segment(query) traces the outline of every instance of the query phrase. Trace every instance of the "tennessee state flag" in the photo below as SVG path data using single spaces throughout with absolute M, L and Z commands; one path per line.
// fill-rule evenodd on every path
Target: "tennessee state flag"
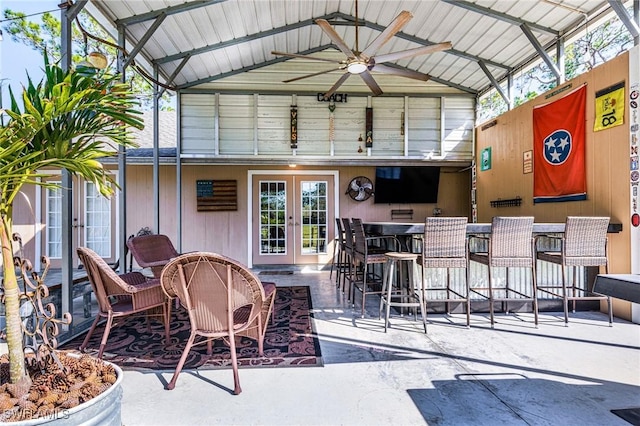
M 538 106 L 533 108 L 534 158 L 534 203 L 586 200 L 585 143 L 585 132 L 586 84 L 554 102 Z

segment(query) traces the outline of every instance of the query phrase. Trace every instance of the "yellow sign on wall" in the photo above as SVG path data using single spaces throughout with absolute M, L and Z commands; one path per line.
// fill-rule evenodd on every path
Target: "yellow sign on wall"
M 624 124 L 624 109 L 625 105 L 624 90 L 624 81 L 596 92 L 595 107 L 595 111 L 594 132 L 617 126 Z

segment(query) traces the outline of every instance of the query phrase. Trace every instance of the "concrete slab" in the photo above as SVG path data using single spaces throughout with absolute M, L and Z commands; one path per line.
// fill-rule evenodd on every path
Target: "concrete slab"
M 421 321 L 394 316 L 388 334 L 377 314 L 378 300 L 374 295 L 367 298 L 367 317 L 361 319 L 359 305 L 354 310 L 329 279 L 328 271 L 297 271 L 292 275 L 271 275 L 268 279 L 282 285 L 308 285 L 312 292 L 316 330 L 319 334 L 324 363 L 324 367 L 240 369 L 240 376 L 243 392 L 237 396 L 232 395 L 233 380 L 231 370 L 183 371 L 174 390 L 164 391 L 164 384 L 171 379 L 172 372 L 155 373 L 125 372 L 122 417 L 123 425 L 380 425 L 384 424 L 405 425 L 431 424 L 444 425 L 620 425 L 629 424 L 609 410 L 640 406 L 640 325 L 618 320 L 609 328 L 606 313 L 584 312 L 572 314 L 568 328 L 563 325 L 562 313 L 541 313 L 540 326 L 536 330 L 530 314 L 500 315 L 494 330 L 490 327 L 487 314 L 472 315 L 472 328 L 466 329 L 464 315 L 429 315 L 428 334 L 423 333 Z

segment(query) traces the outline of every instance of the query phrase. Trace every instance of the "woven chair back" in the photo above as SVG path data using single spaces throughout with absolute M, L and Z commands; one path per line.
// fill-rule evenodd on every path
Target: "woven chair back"
M 609 217 L 587 217 L 569 216 L 566 220 L 564 239 L 565 256 L 570 257 L 581 257 L 604 258 L 606 255 L 607 235 L 607 231 L 609 223 Z
M 492 220 L 492 225 L 489 245 L 490 247 L 489 251 L 491 259 L 491 266 L 498 267 L 531 267 L 534 261 L 533 254 L 533 229 L 534 217 L 527 216 L 515 217 L 496 216 Z
M 423 245 L 423 266 L 436 268 L 439 267 L 466 267 L 467 263 L 467 240 L 466 231 L 468 220 L 466 217 L 427 217 L 425 223 Z

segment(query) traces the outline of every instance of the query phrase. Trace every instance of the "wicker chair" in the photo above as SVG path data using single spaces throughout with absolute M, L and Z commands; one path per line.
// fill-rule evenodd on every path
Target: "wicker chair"
M 613 324 L 613 315 L 610 297 L 590 290 L 586 283 L 581 288 L 576 279 L 576 267 L 597 267 L 604 266 L 605 273 L 608 273 L 607 231 L 610 217 L 586 217 L 568 216 L 566 220 L 564 236 L 543 236 L 560 242 L 560 251 L 538 251 L 535 256 L 539 260 L 561 265 L 562 281 L 561 285 L 538 285 L 539 290 L 563 300 L 565 326 L 569 322 L 569 301 L 572 301 L 572 311 L 575 312 L 576 306 L 576 301 L 581 300 L 593 301 L 598 300 L 606 300 L 608 305 L 609 325 Z M 572 280 L 568 285 L 567 266 L 572 269 Z
M 167 341 L 169 340 L 169 314 L 170 310 L 169 301 L 161 289 L 159 279 L 148 279 L 139 272 L 132 272 L 119 275 L 96 253 L 90 249 L 82 247 L 76 249 L 79 257 L 86 269 L 88 278 L 90 282 L 97 300 L 99 309 L 98 313 L 79 350 L 84 351 L 99 321 L 103 318 L 107 319 L 97 358 L 102 358 L 105 346 L 115 318 L 127 317 L 134 314 L 146 312 L 148 316 L 159 316 L 155 311 L 161 309 Z
M 470 326 L 470 307 L 469 288 L 468 247 L 466 231 L 468 221 L 467 217 L 428 217 L 425 223 L 422 254 L 419 262 L 423 267 L 424 297 L 427 307 L 430 302 L 445 303 L 446 311 L 449 315 L 451 303 L 465 303 L 467 328 Z M 464 287 L 460 288 L 454 287 L 450 280 L 450 268 L 460 268 L 465 270 L 465 280 Z M 429 277 L 428 270 L 434 268 L 444 268 L 446 272 L 444 285 L 432 285 Z
M 263 344 L 268 320 L 275 298 L 275 284 L 266 289 L 255 275 L 243 265 L 231 259 L 215 253 L 195 252 L 178 256 L 166 265 L 161 276 L 161 285 L 169 297 L 177 297 L 188 312 L 191 328 L 191 332 L 182 355 L 171 380 L 165 389 L 173 389 L 191 348 L 195 345 L 206 343 L 210 354 L 213 339 L 225 338 L 230 347 L 234 378 L 234 394 L 238 394 L 242 391 L 239 383 L 235 336 L 245 336 L 256 339 L 258 343 L 259 355 L 263 356 Z
M 362 297 L 361 317 L 365 317 L 365 308 L 366 296 L 369 294 L 382 294 L 383 278 L 382 273 L 378 274 L 374 273 L 373 266 L 377 264 L 383 267 L 387 260 L 385 253 L 393 251 L 400 251 L 400 245 L 397 239 L 392 236 L 385 236 L 367 237 L 361 219 L 357 218 L 352 218 L 351 226 L 354 238 L 351 281 L 351 300 L 355 307 L 355 289 L 360 290 Z M 369 244 L 374 241 L 378 243 L 377 247 Z
M 492 219 L 491 233 L 490 237 L 470 236 L 470 245 L 473 245 L 473 239 L 483 240 L 488 243 L 488 252 L 478 252 L 472 251 L 469 255 L 470 260 L 486 265 L 488 270 L 488 287 L 471 286 L 470 291 L 489 301 L 490 318 L 492 328 L 495 322 L 494 317 L 494 302 L 498 301 L 503 303 L 503 311 L 508 312 L 508 302 L 532 302 L 535 326 L 538 327 L 538 313 L 537 290 L 533 230 L 534 217 L 501 217 L 497 216 Z M 531 268 L 531 288 L 529 292 L 512 288 L 509 284 L 509 268 Z M 496 267 L 503 267 L 507 268 L 504 286 L 496 287 L 492 281 L 492 270 Z
M 134 237 L 127 240 L 127 246 L 140 267 L 145 268 L 150 268 L 153 273 L 154 277 L 159 278 L 163 268 L 169 261 L 179 255 L 170 240 L 166 235 L 158 234 L 152 234 L 150 235 L 143 235 Z

